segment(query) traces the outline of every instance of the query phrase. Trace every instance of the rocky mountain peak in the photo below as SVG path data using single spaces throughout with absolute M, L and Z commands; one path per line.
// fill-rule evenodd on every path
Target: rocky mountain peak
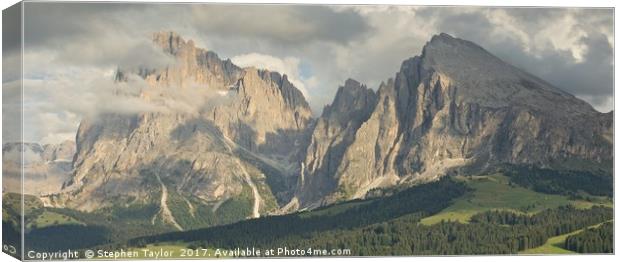
M 314 131 L 307 153 L 298 196 L 301 207 L 311 207 L 344 199 L 363 198 L 370 190 L 434 180 L 451 172 L 458 172 L 462 169 L 481 170 L 503 163 L 546 166 L 575 160 L 599 164 L 612 158 L 612 129 L 609 115 L 596 112 L 589 104 L 516 67 L 509 64 L 472 42 L 453 37 L 447 34 L 435 35 L 424 47 L 422 54 L 405 60 L 396 76 L 382 83 L 377 92 L 360 92 L 363 88 L 355 80 L 347 81 L 338 91 L 333 103 L 326 108 Z M 362 106 L 364 97 L 372 97 L 375 102 Z
M 192 40 L 185 40 L 177 33 L 170 31 L 163 31 L 152 34 L 152 40 L 154 45 L 173 58 L 173 62 L 169 65 L 165 67 L 155 68 L 125 68 L 117 73 L 116 80 L 121 81 L 126 80 L 127 75 L 132 72 L 138 75 L 144 79 L 152 86 L 175 87 L 202 86 L 210 89 L 219 90 L 226 90 L 229 86 L 234 85 L 241 77 L 244 71 L 239 67 L 234 65 L 230 59 L 223 60 L 214 52 L 202 48 L 196 47 Z
M 162 32 L 157 32 L 153 34 L 153 41 L 156 45 L 160 47 L 166 52 L 175 55 L 178 51 L 178 50 L 186 46 L 194 47 L 194 43 L 191 40 L 187 42 L 178 34 L 172 31 L 160 31 Z
M 83 120 L 78 131 L 72 178 L 62 193 L 49 198 L 50 203 L 88 211 L 107 206 L 162 203 L 157 191 L 182 194 L 191 202 L 216 210 L 229 200 L 251 201 L 252 205 L 241 218 L 274 212 L 286 202 L 292 207 L 314 207 L 343 200 L 361 198 L 376 189 L 405 186 L 431 181 L 447 174 L 467 169 L 481 172 L 500 164 L 520 164 L 544 166 L 573 162 L 600 164 L 613 158 L 613 140 L 612 114 L 598 114 L 588 104 L 532 75 L 501 60 L 474 43 L 444 34 L 435 35 L 424 47 L 422 54 L 405 60 L 396 75 L 381 84 L 376 92 L 354 79 L 348 79 L 340 86 L 332 102 L 315 122 L 304 96 L 284 74 L 254 68 L 239 68 L 229 60 L 222 60 L 214 52 L 199 48 L 172 32 L 154 34 L 154 43 L 177 60 L 162 68 L 138 71 L 152 89 L 174 87 L 212 90 L 217 102 L 196 113 L 175 112 L 170 114 L 148 113 L 133 115 L 107 115 L 95 121 Z M 151 220 L 174 226 L 173 218 L 157 213 Z
M 58 144 L 47 144 L 43 146 L 44 151 L 43 154 L 43 158 L 47 161 L 72 161 L 76 151 L 76 146 L 75 142 L 70 140 L 66 140 Z
M 523 70 L 512 65 L 495 56 L 480 46 L 472 42 L 441 33 L 432 37 L 423 48 L 422 54 L 405 61 L 400 71 L 413 84 L 434 79 L 441 80 L 443 86 L 451 86 L 459 97 L 459 102 L 476 103 L 482 105 L 496 108 L 508 106 L 526 106 L 537 111 L 558 111 L 557 116 L 569 114 L 591 114 L 595 111 L 590 105 L 583 101 L 577 99 L 572 95 Z M 553 104 L 553 108 L 548 107 Z
M 366 85 L 362 84 L 356 80 L 350 78 L 345 81 L 344 85 L 339 87 L 338 93 L 346 94 L 352 96 L 361 95 L 365 95 L 362 93 L 369 92 L 374 92 L 373 90 L 368 88 Z
M 302 92 L 293 85 L 289 80 L 287 74 L 281 74 L 277 72 L 272 72 L 268 70 L 256 69 L 260 77 L 264 80 L 273 82 L 278 88 L 287 105 L 288 105 L 292 108 L 300 107 L 305 109 L 310 110 L 309 104 L 307 102 Z
M 500 60 L 478 45 L 470 41 L 457 38 L 445 33 L 441 33 L 433 36 L 430 41 L 427 42 L 423 48 L 422 57 L 429 59 L 442 59 L 435 62 L 446 62 L 450 61 L 459 62 L 463 62 L 466 57 L 473 58 L 475 55 L 477 58 L 468 62 L 473 62 L 475 61 L 489 63 L 498 62 L 502 61 Z
M 483 48 L 469 41 L 456 38 L 444 33 L 432 37 L 423 48 L 422 54 L 419 60 L 418 60 L 424 71 L 428 71 L 437 72 L 463 84 L 474 84 L 471 82 L 495 82 L 511 80 L 512 81 L 517 81 L 526 76 L 522 71 L 506 63 L 488 52 Z M 480 85 L 472 86 L 467 86 L 480 88 Z
M 320 197 L 331 193 L 336 187 L 338 182 L 334 178 L 342 161 L 347 149 L 355 140 L 357 131 L 366 122 L 377 105 L 378 95 L 371 89 L 353 79 L 347 79 L 343 85 L 339 87 L 335 97 L 331 104 L 325 107 L 321 116 L 312 130 L 310 141 L 305 153 L 305 158 L 303 163 L 295 200 L 300 202 L 304 205 L 320 201 Z
M 357 81 L 357 80 L 350 78 L 348 78 L 345 82 L 344 86 L 342 87 L 346 88 L 350 88 L 354 89 L 361 88 L 362 84 Z
M 290 161 L 296 161 L 300 140 L 311 118 L 311 111 L 303 95 L 289 80 L 286 75 L 253 68 L 239 68 L 229 59 L 223 60 L 214 52 L 195 46 L 191 40 L 185 40 L 173 32 L 160 32 L 153 35 L 153 44 L 175 60 L 166 66 L 147 69 L 119 70 L 116 81 L 124 81 L 131 72 L 142 77 L 147 85 L 141 92 L 158 96 L 141 95 L 140 98 L 171 100 L 182 99 L 192 105 L 197 104 L 198 110 L 172 110 L 165 112 L 145 112 L 129 115 L 105 114 L 81 121 L 76 139 L 77 149 L 72 177 L 60 193 L 48 196 L 45 200 L 53 205 L 66 206 L 89 211 L 104 206 L 126 205 L 131 202 L 150 203 L 161 203 L 152 192 L 163 191 L 182 193 L 195 204 L 206 205 L 216 213 L 219 205 L 229 200 L 250 200 L 253 204 L 246 214 L 253 217 L 271 211 L 278 205 L 273 202 L 286 200 Z M 153 221 L 161 220 L 178 228 L 170 216 L 154 215 Z M 269 187 L 266 181 L 265 175 L 269 175 L 268 183 L 278 183 L 278 190 L 261 190 Z M 177 97 L 177 93 L 198 94 L 195 101 L 190 97 Z
M 359 117 L 367 114 L 360 114 L 359 110 L 366 111 L 372 110 L 376 101 L 377 96 L 373 90 L 368 88 L 364 85 L 353 79 L 348 78 L 345 82 L 344 85 L 340 86 L 332 103 L 324 109 L 323 116 L 328 118 L 332 115 L 337 113 L 341 118 Z

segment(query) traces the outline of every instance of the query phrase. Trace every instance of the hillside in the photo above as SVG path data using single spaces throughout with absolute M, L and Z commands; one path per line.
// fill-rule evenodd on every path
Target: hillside
M 351 249 L 353 255 L 408 255 L 441 254 L 513 254 L 527 249 L 541 246 L 552 237 L 606 221 L 612 217 L 612 210 L 594 203 L 589 206 L 577 205 L 574 201 L 562 196 L 541 194 L 516 186 L 512 189 L 496 175 L 471 178 L 446 179 L 405 190 L 389 197 L 363 201 L 354 201 L 294 214 L 256 219 L 233 224 L 194 231 L 171 233 L 135 239 L 129 242 L 129 246 L 173 242 L 177 245 L 230 248 L 250 246 L 265 248 L 284 246 L 292 248 L 325 248 L 329 250 L 334 247 Z M 455 219 L 445 215 L 460 202 L 468 202 L 473 208 L 468 209 L 460 207 L 467 215 L 467 219 Z M 490 200 L 485 194 L 495 188 L 494 194 L 504 193 L 518 197 L 527 197 L 521 202 L 513 202 L 509 199 Z M 441 208 L 427 209 L 428 205 Z M 455 195 L 445 195 L 453 192 L 461 192 Z M 487 183 L 484 187 L 479 183 Z M 429 234 L 435 236 L 428 239 Z

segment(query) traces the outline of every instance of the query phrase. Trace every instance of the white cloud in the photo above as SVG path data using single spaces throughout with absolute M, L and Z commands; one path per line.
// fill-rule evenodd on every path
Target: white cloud
M 582 98 L 591 104 L 599 111 L 606 112 L 612 109 L 609 103 L 602 102 L 612 98 L 613 78 L 612 60 L 613 44 L 613 13 L 611 9 L 542 8 L 429 7 L 407 8 L 393 8 L 382 6 L 361 6 L 353 8 L 366 19 L 373 31 L 367 33 L 368 37 L 351 41 L 348 45 L 335 47 L 338 71 L 348 72 L 351 77 L 366 83 L 371 87 L 376 87 L 377 82 L 393 75 L 403 59 L 419 54 L 423 45 L 432 35 L 443 32 L 477 43 L 504 60 L 546 80 L 559 88 Z
M 31 119 L 36 121 L 36 126 L 41 137 L 40 144 L 57 144 L 67 140 L 74 140 L 76 135 L 75 131 L 79 124 L 81 118 L 77 114 L 65 111 L 57 113 L 48 112 L 36 115 L 35 114 L 36 119 Z
M 613 10 L 605 9 L 549 8 L 421 7 L 399 6 L 319 6 L 169 5 L 131 5 L 119 3 L 95 3 L 80 5 L 60 3 L 33 3 L 28 5 L 27 46 L 25 57 L 25 72 L 31 86 L 28 101 L 33 114 L 50 112 L 58 115 L 60 120 L 49 121 L 58 125 L 44 128 L 49 134 L 30 135 L 32 139 L 59 137 L 75 126 L 76 118 L 97 112 L 118 111 L 130 113 L 142 110 L 176 110 L 193 111 L 211 95 L 186 92 L 167 94 L 175 99 L 154 102 L 134 97 L 141 92 L 140 82 L 124 91 L 134 94 L 122 100 L 109 97 L 115 87 L 110 73 L 118 66 L 128 68 L 143 65 L 163 65 L 169 63 L 168 58 L 150 47 L 150 33 L 163 30 L 173 30 L 203 46 L 207 46 L 222 57 L 233 57 L 233 61 L 240 66 L 254 66 L 284 73 L 304 94 L 317 115 L 325 104 L 331 102 L 338 86 L 350 77 L 375 88 L 383 81 L 395 74 L 403 60 L 419 54 L 423 46 L 434 34 L 445 32 L 477 43 L 503 59 L 520 67 L 589 102 L 602 112 L 611 109 L 612 82 Z
M 136 75 L 129 74 L 127 82 L 114 82 L 114 72 L 109 70 L 89 69 L 74 69 L 71 74 L 57 74 L 41 79 L 25 79 L 24 84 L 24 135 L 26 141 L 40 141 L 44 143 L 57 143 L 69 139 L 73 139 L 81 119 L 85 117 L 95 117 L 100 114 L 110 113 L 127 115 L 152 112 L 196 114 L 207 107 L 226 102 L 221 97 L 211 90 L 189 84 L 184 88 L 173 86 L 162 88 L 155 88 L 148 85 L 143 79 Z

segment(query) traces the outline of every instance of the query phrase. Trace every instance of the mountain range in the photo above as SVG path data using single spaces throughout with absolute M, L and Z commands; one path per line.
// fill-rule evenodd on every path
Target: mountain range
M 41 197 L 46 205 L 91 212 L 108 208 L 123 209 L 154 205 L 157 210 L 147 215 L 151 224 L 169 226 L 181 230 L 320 207 L 348 200 L 385 196 L 412 186 L 439 180 L 443 176 L 454 174 L 476 174 L 507 164 L 566 170 L 593 170 L 610 176 L 613 157 L 613 113 L 600 113 L 587 103 L 523 70 L 508 64 L 474 43 L 444 34 L 435 35 L 424 47 L 421 54 L 403 61 L 399 71 L 375 90 L 353 79 L 348 79 L 338 89 L 333 101 L 315 119 L 302 92 L 291 83 L 286 75 L 257 68 L 241 68 L 173 32 L 158 32 L 153 35 L 153 43 L 176 62 L 162 68 L 120 68 L 115 75 L 119 95 L 134 95 L 152 104 L 171 109 L 137 113 L 109 113 L 83 119 L 78 129 L 70 168 L 66 169 L 67 178 L 57 192 Z M 121 86 L 143 80 L 148 85 L 137 94 L 124 93 Z M 179 101 L 188 101 L 179 106 L 167 107 Z
M 3 192 L 21 193 L 22 180 L 24 185 L 23 193 L 33 195 L 41 195 L 58 192 L 62 188 L 62 184 L 71 178 L 72 163 L 75 152 L 75 143 L 71 141 L 65 141 L 59 144 L 49 144 L 41 145 L 37 143 L 24 143 L 14 142 L 4 143 L 2 151 L 3 155 Z

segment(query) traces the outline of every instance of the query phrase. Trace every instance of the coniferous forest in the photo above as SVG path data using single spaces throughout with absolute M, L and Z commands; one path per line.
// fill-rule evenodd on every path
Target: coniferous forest
M 580 253 L 614 253 L 613 228 L 613 223 L 608 222 L 596 227 L 587 229 L 577 234 L 568 237 L 565 242 L 565 248 Z
M 568 233 L 613 219 L 613 212 L 611 208 L 597 206 L 587 209 L 579 209 L 572 206 L 562 206 L 537 213 L 533 215 L 509 211 L 488 211 L 473 215 L 469 223 L 449 222 L 443 221 L 429 226 L 420 223 L 421 219 L 435 213 L 451 203 L 454 199 L 468 192 L 468 188 L 463 184 L 447 177 L 437 182 L 415 187 L 376 201 L 352 203 L 327 207 L 310 212 L 245 221 L 229 225 L 185 232 L 179 232 L 135 239 L 129 242 L 129 246 L 143 246 L 150 243 L 182 241 L 206 248 L 243 248 L 247 247 L 266 248 L 285 246 L 289 248 L 338 249 L 350 249 L 353 255 L 433 255 L 478 254 L 514 254 L 527 249 L 541 246 L 551 237 Z M 587 238 L 595 238 L 596 233 L 590 232 Z M 585 242 L 581 238 L 573 242 Z
M 474 195 L 481 185 L 487 187 L 508 183 L 491 191 L 514 190 L 521 193 L 516 197 L 528 197 L 530 193 L 516 190 L 515 180 L 508 176 L 501 181 L 502 175 L 464 178 L 445 177 L 437 181 L 387 193 L 380 197 L 350 201 L 292 214 L 266 216 L 225 225 L 186 231 L 166 233 L 166 228 L 153 229 L 137 224 L 113 224 L 118 220 L 62 209 L 47 208 L 33 212 L 54 212 L 89 223 L 69 225 L 65 224 L 38 228 L 32 222 L 27 230 L 28 248 L 44 250 L 99 248 L 112 250 L 144 247 L 151 244 L 166 243 L 182 243 L 188 247 L 221 248 L 230 249 L 250 247 L 265 249 L 284 247 L 295 249 L 349 249 L 353 256 L 404 255 L 508 254 L 514 254 L 545 245 L 550 238 L 567 234 L 566 242 L 561 244 L 564 249 L 580 253 L 613 253 L 613 210 L 607 206 L 593 204 L 589 206 L 560 205 L 541 209 L 536 206 L 545 204 L 544 198 L 559 196 L 542 194 L 525 209 L 492 209 L 474 213 L 465 221 L 441 220 L 427 224 L 423 220 L 445 212 L 453 205 L 478 205 L 470 199 L 482 196 Z M 578 188 L 578 180 L 556 181 L 560 188 Z M 70 239 L 61 239 L 68 234 L 75 235 Z M 5 229 L 14 227 L 4 223 Z

